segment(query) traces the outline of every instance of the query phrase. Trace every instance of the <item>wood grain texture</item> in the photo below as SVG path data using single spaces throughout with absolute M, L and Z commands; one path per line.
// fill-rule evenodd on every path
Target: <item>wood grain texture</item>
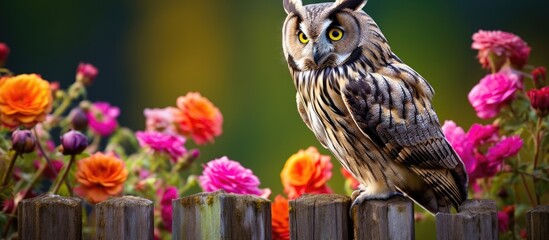
M 539 206 L 527 212 L 526 216 L 527 224 L 527 238 L 530 240 L 542 240 L 549 239 L 549 205 L 545 205 L 543 206 Z
M 460 212 L 456 214 L 444 213 L 437 213 L 436 218 L 436 224 L 437 240 L 473 240 L 480 239 L 485 240 L 494 239 L 498 239 L 497 209 L 495 201 L 491 200 L 467 200 L 460 206 Z
M 360 205 L 354 206 L 352 210 L 353 230 L 355 239 L 415 239 L 413 202 L 405 197 L 397 196 L 386 200 L 373 200 L 365 201 Z
M 290 226 L 290 237 L 294 240 L 314 240 L 318 239 L 327 240 L 343 240 L 352 239 L 351 224 L 349 210 L 351 202 L 349 197 L 333 194 L 306 194 L 297 199 L 290 201 L 290 212 L 289 216 Z
M 153 214 L 154 206 L 152 201 L 143 198 L 131 196 L 123 196 L 125 197 L 114 198 L 104 201 L 96 205 L 95 211 L 96 215 L 95 219 L 97 228 L 96 233 L 97 239 L 118 239 L 122 240 L 126 239 L 147 240 L 152 240 L 154 233 L 154 221 Z
M 19 239 L 28 240 L 33 240 L 37 239 L 44 240 L 77 240 L 82 239 L 82 204 L 80 199 L 76 198 L 67 198 L 51 194 L 46 194 L 34 198 L 23 200 L 18 207 L 18 233 Z
M 230 194 L 222 191 L 208 193 L 201 193 L 179 199 L 173 200 L 173 234 L 172 239 L 210 239 L 214 240 L 221 239 L 225 240 L 232 239 L 252 239 L 254 240 L 271 239 L 271 208 L 270 201 L 266 199 L 249 195 Z

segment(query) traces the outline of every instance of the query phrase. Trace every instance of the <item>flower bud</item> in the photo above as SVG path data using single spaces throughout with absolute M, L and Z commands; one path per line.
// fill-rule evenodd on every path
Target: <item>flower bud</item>
M 80 108 L 79 109 L 78 107 L 73 109 L 69 115 L 69 116 L 71 123 L 72 128 L 79 131 L 82 131 L 86 129 L 88 125 L 89 121 L 88 117 L 86 112 Z
M 532 78 L 534 81 L 534 83 L 537 88 L 542 88 L 544 85 L 545 87 L 546 73 L 546 68 L 544 67 L 537 67 L 531 72 Z
M 538 116 L 543 117 L 547 116 L 549 113 L 549 87 L 544 87 L 540 89 L 534 89 L 530 90 L 527 94 L 530 100 L 533 109 L 535 109 L 538 115 Z
M 190 154 L 190 158 L 193 159 L 197 159 L 199 157 L 200 153 L 201 152 L 197 149 L 192 149 Z
M 20 130 L 18 129 L 13 132 L 11 137 L 12 143 L 12 149 L 18 152 L 19 153 L 29 153 L 34 151 L 36 140 L 32 134 L 30 130 Z
M 86 136 L 78 131 L 74 130 L 70 130 L 70 131 L 61 136 L 62 152 L 62 154 L 67 155 L 76 155 L 81 153 L 85 150 L 88 145 L 88 140 Z
M 10 51 L 9 47 L 4 43 L 0 42 L 0 67 L 4 66 L 5 61 L 6 61 Z
M 98 74 L 98 71 L 96 67 L 91 64 L 87 63 L 80 63 L 77 70 L 76 81 L 81 83 L 86 86 L 90 86 L 93 82 L 95 78 Z

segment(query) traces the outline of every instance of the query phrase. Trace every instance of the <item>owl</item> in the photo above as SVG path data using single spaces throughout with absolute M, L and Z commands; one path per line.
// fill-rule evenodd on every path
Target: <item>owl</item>
M 427 81 L 392 52 L 386 39 L 373 19 L 362 10 L 368 0 L 338 0 L 333 3 L 310 4 L 303 6 L 301 0 L 283 0 L 284 9 L 288 15 L 283 26 L 283 52 L 297 91 L 296 98 L 298 112 L 305 123 L 324 147 L 330 150 L 344 168 L 352 174 L 361 184 L 360 188 L 352 194 L 353 206 L 370 199 L 386 199 L 396 195 L 407 196 L 431 213 L 449 212 L 453 206 L 457 209 L 467 197 L 467 186 L 468 178 L 463 163 L 443 134 L 438 118 L 431 103 L 434 93 L 433 89 Z

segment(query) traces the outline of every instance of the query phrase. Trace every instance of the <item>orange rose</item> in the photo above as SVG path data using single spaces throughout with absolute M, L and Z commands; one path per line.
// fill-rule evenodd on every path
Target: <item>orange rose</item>
M 124 162 L 116 157 L 112 154 L 103 154 L 99 152 L 89 157 L 78 161 L 77 166 L 76 179 L 79 184 L 74 190 L 77 194 L 87 199 L 91 203 L 97 203 L 105 200 L 112 196 L 122 193 L 123 183 L 127 180 L 128 172 L 125 168 Z
M 287 160 L 281 173 L 281 178 L 285 193 L 287 194 L 290 199 L 294 199 L 300 196 L 304 193 L 331 193 L 331 189 L 327 186 L 327 182 L 331 177 L 331 173 L 332 165 L 330 161 L 330 157 L 326 155 L 321 155 L 315 147 L 310 147 L 306 150 L 301 150 L 297 153 L 293 155 Z
M 289 203 L 287 199 L 280 195 L 277 195 L 274 201 L 271 205 L 272 213 L 272 240 L 290 240 L 289 217 Z
M 204 144 L 209 142 L 213 142 L 214 137 L 219 136 L 222 132 L 222 128 L 223 118 L 221 113 L 218 108 L 213 105 L 207 98 L 201 96 L 200 93 L 189 92 L 186 96 L 182 96 L 177 99 L 177 107 L 179 108 L 174 111 L 174 115 L 175 121 L 178 126 L 178 130 L 183 134 L 189 136 L 198 144 Z
M 47 114 L 51 111 L 53 99 L 49 83 L 36 74 L 22 74 L 0 80 L 0 121 L 2 125 L 10 128 L 14 128 L 22 125 L 27 128 L 32 128 L 38 123 L 44 121 Z

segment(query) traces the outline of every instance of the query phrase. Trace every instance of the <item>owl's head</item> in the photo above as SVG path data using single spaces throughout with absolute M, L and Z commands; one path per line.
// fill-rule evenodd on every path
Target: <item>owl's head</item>
M 344 64 L 356 55 L 362 54 L 360 48 L 364 43 L 365 39 L 365 35 L 368 30 L 368 25 L 364 18 L 369 18 L 362 10 L 368 0 L 337 0 L 333 3 L 326 3 L 312 4 L 303 6 L 301 0 L 283 0 L 283 6 L 288 15 L 283 26 L 283 47 L 286 59 L 290 67 L 295 71 L 304 71 L 329 67 L 335 67 Z

